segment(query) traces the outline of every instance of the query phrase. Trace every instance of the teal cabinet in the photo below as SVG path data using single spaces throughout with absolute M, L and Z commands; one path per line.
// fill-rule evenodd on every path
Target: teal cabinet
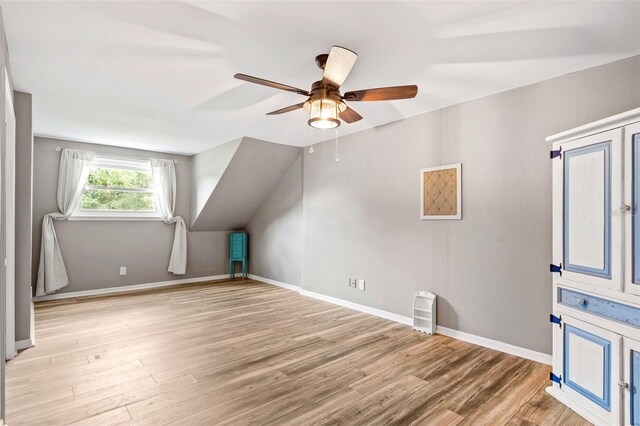
M 229 236 L 229 272 L 230 278 L 235 278 L 235 262 L 242 262 L 242 270 L 243 278 L 247 278 L 248 272 L 248 234 L 245 232 L 232 232 Z

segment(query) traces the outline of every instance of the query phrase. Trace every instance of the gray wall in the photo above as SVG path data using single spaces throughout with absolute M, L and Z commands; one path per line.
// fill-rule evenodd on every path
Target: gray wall
M 302 224 L 302 155 L 291 167 L 248 225 L 246 230 L 249 234 L 249 253 L 250 273 L 266 278 L 270 278 L 286 283 L 298 286 L 302 286 L 302 237 L 303 233 Z
M 546 353 L 551 353 L 551 329 L 548 324 L 552 298 L 548 267 L 551 257 L 551 165 L 545 136 L 640 106 L 640 56 L 638 56 L 418 116 L 340 138 L 340 162 L 334 161 L 334 141 L 317 144 L 315 153 L 304 152 L 303 191 L 303 238 L 302 287 L 308 290 L 411 317 L 412 294 L 423 288 L 438 294 L 438 321 L 439 325 Z M 463 162 L 463 221 L 419 221 L 419 169 L 423 167 Z M 276 207 L 266 202 L 252 225 L 252 272 L 278 281 L 288 280 L 289 260 L 279 255 L 278 235 L 261 222 L 278 223 Z M 349 288 L 346 284 L 349 277 L 366 279 L 366 292 Z M 292 184 L 289 194 L 277 195 L 292 205 L 300 190 Z M 255 258 L 269 259 L 268 266 Z
M 16 238 L 15 248 L 16 254 L 15 283 L 16 341 L 30 339 L 31 321 L 31 303 L 32 233 L 32 195 L 33 145 L 32 118 L 32 95 L 15 91 L 14 98 L 16 121 Z
M 188 232 L 188 262 L 186 275 L 175 275 L 168 273 L 167 269 L 175 228 L 160 221 L 55 221 L 55 227 L 71 283 L 61 291 L 69 292 L 146 283 L 222 274 L 226 273 L 226 259 L 228 255 L 227 232 Z M 34 143 L 34 171 L 33 176 L 34 190 L 33 213 L 33 282 L 35 283 L 39 258 L 42 220 L 45 214 L 57 211 L 56 192 L 60 153 L 55 151 L 56 146 L 89 150 L 98 153 L 149 158 L 167 158 L 177 160 L 176 168 L 177 186 L 176 214 L 182 216 L 186 222 L 190 222 L 190 196 L 191 158 L 183 156 L 36 137 Z M 127 276 L 119 276 L 119 266 L 127 266 Z

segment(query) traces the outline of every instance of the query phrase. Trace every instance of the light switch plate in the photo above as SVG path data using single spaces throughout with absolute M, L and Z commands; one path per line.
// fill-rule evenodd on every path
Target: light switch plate
M 126 275 L 126 268 L 127 270 L 126 266 L 121 266 L 120 269 L 120 275 Z
M 360 280 L 362 279 L 358 280 L 358 289 L 362 291 L 365 291 L 365 280 Z

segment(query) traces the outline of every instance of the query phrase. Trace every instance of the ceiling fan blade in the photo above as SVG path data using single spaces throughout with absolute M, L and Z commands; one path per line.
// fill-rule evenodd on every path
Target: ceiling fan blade
M 258 84 L 278 89 L 296 93 L 305 96 L 309 96 L 308 92 L 304 90 L 291 86 L 267 80 L 251 76 L 244 74 L 239 73 L 234 75 L 234 78 L 252 83 Z
M 267 113 L 267 115 L 276 115 L 285 113 L 289 112 L 303 108 L 304 104 L 305 103 L 301 103 L 293 105 L 280 109 Z
M 418 88 L 416 85 L 408 85 L 404 86 L 399 86 L 379 88 L 361 90 L 346 92 L 343 96 L 345 100 L 352 101 L 377 101 L 394 100 L 414 98 L 417 94 Z
M 340 119 L 341 119 L 350 124 L 358 121 L 362 119 L 363 117 L 358 113 L 354 110 L 348 107 L 346 107 L 348 108 L 339 114 Z
M 342 85 L 354 66 L 357 57 L 356 53 L 348 49 L 338 46 L 333 46 L 331 49 L 324 68 L 323 81 L 338 88 Z

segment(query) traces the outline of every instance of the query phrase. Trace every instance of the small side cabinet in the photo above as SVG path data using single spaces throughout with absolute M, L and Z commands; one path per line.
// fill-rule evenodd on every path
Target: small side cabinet
M 247 278 L 248 274 L 248 234 L 245 232 L 232 232 L 229 236 L 229 272 L 230 278 L 235 278 L 235 262 L 242 262 L 242 272 L 243 278 Z
M 434 334 L 436 330 L 436 297 L 434 294 L 427 291 L 419 291 L 415 294 L 413 306 L 414 315 L 413 328 L 415 330 L 430 334 Z

